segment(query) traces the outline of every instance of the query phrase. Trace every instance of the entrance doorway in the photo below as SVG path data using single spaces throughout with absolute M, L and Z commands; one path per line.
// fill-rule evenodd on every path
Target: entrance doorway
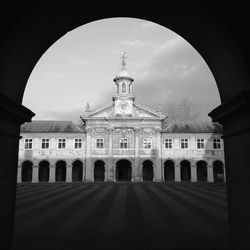
M 184 160 L 180 163 L 181 167 L 181 181 L 190 181 L 191 179 L 191 171 L 190 162 L 186 160 Z
M 56 165 L 56 182 L 65 182 L 66 180 L 66 162 L 62 160 L 61 160 L 57 162 Z
M 21 177 L 22 175 L 21 179 L 22 177 L 22 182 L 31 182 L 32 180 L 32 171 L 33 163 L 30 161 L 27 160 L 22 163 Z
M 143 181 L 153 181 L 153 165 L 152 161 L 148 160 L 147 160 L 143 162 Z
M 79 160 L 77 160 L 73 162 L 72 167 L 72 182 L 81 181 L 82 181 L 83 177 L 83 163 Z
M 48 161 L 44 160 L 40 162 L 39 165 L 39 182 L 48 182 L 49 180 L 49 174 L 50 168 L 49 170 L 50 163 Z
M 131 175 L 132 177 L 131 171 L 132 173 L 131 168 L 131 162 L 127 160 L 123 159 L 124 160 L 119 160 L 116 164 L 116 180 L 119 181 L 131 181 Z
M 197 181 L 202 181 L 206 182 L 207 180 L 207 162 L 202 160 L 201 160 L 197 162 Z
M 213 164 L 213 170 L 214 182 L 218 183 L 219 182 L 224 182 L 224 175 L 223 162 L 219 161 L 221 160 L 216 160 Z
M 164 180 L 167 181 L 174 181 L 175 177 L 175 175 L 174 162 L 171 160 L 166 160 L 164 164 Z
M 105 163 L 101 160 L 97 160 L 94 164 L 94 181 L 104 181 L 105 177 Z

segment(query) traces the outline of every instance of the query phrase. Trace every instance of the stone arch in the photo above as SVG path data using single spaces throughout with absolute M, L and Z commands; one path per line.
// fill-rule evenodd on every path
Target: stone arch
M 94 163 L 94 181 L 104 181 L 105 179 L 105 161 L 101 160 L 96 160 Z
M 73 161 L 72 166 L 72 182 L 81 181 L 83 180 L 83 162 L 80 160 L 77 159 Z
M 224 15 L 219 7 L 216 12 L 217 5 L 208 6 L 201 2 L 183 2 L 181 9 L 178 2 L 169 2 L 168 7 L 172 10 L 165 16 L 165 9 L 163 4 L 154 5 L 156 15 L 152 15 L 151 8 L 147 4 L 143 8 L 135 6 L 131 9 L 129 3 L 123 7 L 121 16 L 140 17 L 156 22 L 173 30 L 186 39 L 202 54 L 214 74 L 223 104 L 217 111 L 223 113 L 229 107 L 234 107 L 235 99 L 241 93 L 241 100 L 249 99 L 249 93 L 244 91 L 249 88 L 248 73 L 239 46 L 243 47 L 242 51 L 248 51 L 245 47 L 245 43 L 241 37 L 243 23 L 232 20 L 236 25 L 231 25 L 229 16 Z M 18 19 L 12 18 L 13 22 L 6 21 L 6 29 L 3 29 L 3 42 L 1 43 L 2 61 L 0 68 L 2 82 L 1 87 L 1 93 L 7 97 L 7 103 L 16 104 L 15 110 L 19 110 L 24 90 L 27 80 L 34 65 L 41 56 L 56 40 L 69 31 L 87 22 L 116 15 L 119 6 L 110 6 L 104 1 L 99 9 L 106 10 L 101 12 L 96 11 L 95 5 L 87 5 L 87 15 L 82 15 L 82 6 L 77 3 L 72 4 L 55 1 L 51 2 L 49 8 L 41 1 L 31 4 L 21 3 L 27 10 Z M 236 147 L 238 152 L 227 158 L 225 163 L 229 169 L 227 177 L 230 181 L 228 191 L 229 208 L 233 206 L 229 214 L 233 218 L 230 232 L 234 249 L 244 249 L 244 245 L 249 245 L 249 237 L 244 230 L 249 228 L 249 223 L 250 219 L 242 218 L 239 208 L 249 211 L 248 195 L 249 183 L 244 177 L 249 175 L 247 143 L 241 138 L 246 134 L 246 129 L 241 127 L 243 118 L 234 117 L 234 128 L 232 132 L 229 127 L 231 116 L 229 112 L 224 128 L 225 133 L 237 134 L 234 144 L 230 143 L 225 139 L 229 152 L 235 152 Z M 13 164 L 8 162 L 7 157 L 13 157 L 12 153 L 18 146 L 18 142 L 14 140 L 1 156 L 4 162 L 14 168 Z M 11 235 L 10 230 L 12 218 L 8 221 L 6 216 L 6 222 L 2 223 L 4 229 L 8 225 L 3 238 L 10 243 Z M 30 120 L 33 114 L 21 109 L 20 116 L 16 123 Z M 235 30 L 234 34 L 239 34 L 240 42 L 236 42 L 223 21 L 223 18 Z M 18 130 L 9 131 L 9 126 L 0 128 L 4 135 L 18 137 Z M 14 202 L 9 197 L 6 206 L 14 210 Z M 60 12 L 57 17 L 57 22 L 53 22 L 54 13 L 60 5 Z M 11 171 L 6 178 L 9 184 L 15 177 Z M 15 197 L 14 189 L 8 189 L 11 197 Z M 240 170 L 242 174 L 239 178 L 234 178 Z M 242 193 L 239 199 L 235 199 L 238 192 Z M 34 30 L 30 23 L 38 27 Z M 243 103 L 238 109 L 245 108 Z M 46 22 L 44 22 L 44 13 L 46 13 Z M 214 113 L 214 119 L 220 120 Z M 5 119 L 9 123 L 12 119 Z M 48 32 L 39 32 L 44 29 Z M 25 63 L 22 58 L 26 58 Z M 246 126 L 250 125 L 246 121 Z M 13 123 L 13 128 L 17 125 Z M 65 19 L 66 14 L 69 18 Z M 239 29 L 236 28 L 239 23 Z
M 67 164 L 64 160 L 60 160 L 56 162 L 55 167 L 56 165 L 55 174 L 55 178 L 56 182 L 65 182 L 66 180 L 66 168 Z
M 191 179 L 191 166 L 190 161 L 186 160 L 182 160 L 180 163 L 180 169 L 181 177 L 181 181 L 190 181 Z
M 208 165 L 206 161 L 204 160 L 199 160 L 199 162 L 198 160 L 196 164 L 197 168 L 197 181 L 203 181 L 203 182 L 205 181 L 206 183 L 208 175 L 207 170 L 207 165 Z
M 22 182 L 31 182 L 32 180 L 33 166 L 33 162 L 29 160 L 25 160 L 21 165 L 22 167 L 21 174 L 21 178 Z
M 153 165 L 154 165 L 152 161 L 148 159 L 142 162 L 142 173 L 143 181 L 153 181 L 154 177 L 154 169 Z
M 43 160 L 39 162 L 38 167 L 39 165 L 39 169 L 38 176 L 39 182 L 48 182 L 49 180 L 50 165 L 49 161 L 45 160 Z
M 224 182 L 224 165 L 222 161 L 220 160 L 215 160 L 213 163 L 213 172 L 214 182 Z
M 164 163 L 164 180 L 167 181 L 174 181 L 175 179 L 175 164 L 173 160 L 169 159 L 167 159 Z

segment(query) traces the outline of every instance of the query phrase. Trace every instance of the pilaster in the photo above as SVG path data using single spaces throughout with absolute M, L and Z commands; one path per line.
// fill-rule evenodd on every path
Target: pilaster
M 214 182 L 213 171 L 213 167 L 209 165 L 207 168 L 207 175 L 208 173 L 207 180 L 209 182 Z
M 139 152 L 140 148 L 139 139 L 141 129 L 139 128 L 135 128 L 134 131 L 134 145 L 135 151 L 134 158 L 135 156 L 134 163 L 134 176 L 133 181 L 137 182 L 141 182 L 142 180 L 142 174 L 140 170 L 140 157 Z
M 92 147 L 92 130 L 91 128 L 87 128 L 86 131 L 87 131 L 86 136 L 86 151 L 85 149 L 86 155 L 85 157 L 86 161 L 86 177 L 85 181 L 90 182 L 92 182 L 94 177 L 93 176 L 92 163 L 91 159 Z
M 71 165 L 67 165 L 66 168 L 66 182 L 72 182 L 72 166 Z
M 50 166 L 49 177 L 49 181 L 50 183 L 54 183 L 55 181 L 55 166 L 53 165 Z
M 114 128 L 108 128 L 107 133 L 108 131 L 108 165 L 106 171 L 106 181 L 114 181 L 115 179 L 114 173 L 113 158 L 113 138 Z
M 17 183 L 21 183 L 22 182 L 21 179 L 21 173 L 22 169 L 23 168 L 19 167 L 17 169 Z
M 161 129 L 156 129 L 155 132 L 155 152 L 156 158 L 155 162 L 156 166 L 155 165 L 156 170 L 156 174 L 154 178 L 154 180 L 158 182 L 162 182 L 163 180 L 162 171 L 161 160 L 162 156 L 161 143 Z
M 39 169 L 38 166 L 33 166 L 32 171 L 32 183 L 38 183 L 39 182 L 38 177 L 38 173 Z
M 191 168 L 191 182 L 197 182 L 197 167 L 194 165 L 192 165 Z
M 175 182 L 180 182 L 181 180 L 180 165 L 176 165 L 174 169 L 175 169 Z

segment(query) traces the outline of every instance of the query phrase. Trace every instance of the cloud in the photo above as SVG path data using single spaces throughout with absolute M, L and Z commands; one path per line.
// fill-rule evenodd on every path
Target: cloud
M 122 48 L 123 46 L 132 47 L 142 47 L 148 45 L 150 45 L 151 42 L 148 39 L 148 41 L 137 39 L 127 39 L 129 40 L 122 41 L 121 44 Z

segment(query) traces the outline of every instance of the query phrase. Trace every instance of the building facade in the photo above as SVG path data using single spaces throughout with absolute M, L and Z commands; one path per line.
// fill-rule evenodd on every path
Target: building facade
M 17 182 L 58 182 L 63 181 L 67 182 L 78 181 L 84 182 L 101 181 L 131 181 L 135 182 L 148 181 L 195 181 L 216 182 L 225 181 L 224 152 L 222 136 L 222 127 L 215 123 L 167 123 L 167 117 L 159 110 L 155 111 L 136 103 L 132 88 L 134 79 L 130 77 L 123 55 L 122 60 L 122 67 L 114 79 L 116 92 L 112 98 L 112 102 L 108 105 L 92 110 L 88 104 L 84 113 L 81 117 L 82 125 L 77 125 L 70 121 L 32 121 L 21 126 L 21 137 L 19 148 L 19 158 Z

